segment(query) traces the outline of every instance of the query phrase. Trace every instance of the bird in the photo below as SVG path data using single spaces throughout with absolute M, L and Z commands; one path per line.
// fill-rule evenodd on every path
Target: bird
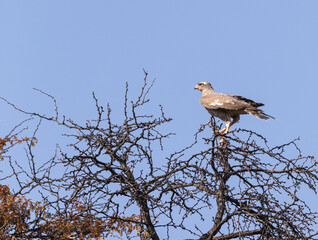
M 200 103 L 211 115 L 220 119 L 225 123 L 225 128 L 224 128 L 218 132 L 222 133 L 227 134 L 231 126 L 236 123 L 240 120 L 240 115 L 249 114 L 254 116 L 260 119 L 268 120 L 269 119 L 275 119 L 274 117 L 267 114 L 262 111 L 259 107 L 264 106 L 264 104 L 255 102 L 253 100 L 237 95 L 218 93 L 214 90 L 210 83 L 206 82 L 201 82 L 196 85 L 194 89 L 200 90 L 202 92 L 202 96 L 200 99 Z

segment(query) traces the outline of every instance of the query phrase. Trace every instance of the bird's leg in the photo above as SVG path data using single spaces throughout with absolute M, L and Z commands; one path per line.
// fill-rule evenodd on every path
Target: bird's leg
M 225 134 L 227 134 L 229 130 L 230 125 L 231 127 L 231 122 L 225 122 L 226 126 L 226 127 L 220 130 L 219 133 L 221 133 L 225 132 Z
M 225 122 L 226 126 L 226 127 L 219 131 L 221 133 L 225 132 L 225 136 L 228 132 L 230 127 L 234 124 L 239 121 L 240 117 L 238 114 L 237 116 L 235 116 L 233 117 L 233 121 L 231 122 Z
M 238 122 L 240 119 L 240 115 L 237 115 L 232 117 L 233 119 L 229 126 L 230 127 L 234 124 Z
M 225 134 L 223 135 L 226 135 L 228 133 L 230 125 L 230 122 L 225 122 L 226 126 L 226 127 L 220 130 L 219 133 L 221 133 L 225 132 Z M 226 136 L 221 136 L 220 142 L 220 146 L 224 146 L 223 145 L 225 142 L 225 137 Z
M 226 127 L 222 129 L 217 132 L 222 133 L 226 130 Z
M 225 136 L 228 132 L 230 127 L 230 125 L 226 127 L 224 132 Z

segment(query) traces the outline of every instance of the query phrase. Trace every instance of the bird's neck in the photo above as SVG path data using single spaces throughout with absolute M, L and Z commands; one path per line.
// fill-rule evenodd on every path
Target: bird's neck
M 212 89 L 206 89 L 202 91 L 202 97 L 209 95 L 217 93 Z

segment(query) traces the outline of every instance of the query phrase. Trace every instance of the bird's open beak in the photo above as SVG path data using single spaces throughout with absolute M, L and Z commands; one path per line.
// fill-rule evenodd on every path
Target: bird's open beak
M 197 84 L 194 88 L 194 89 L 198 89 L 199 91 L 200 87 L 199 84 L 198 86 Z

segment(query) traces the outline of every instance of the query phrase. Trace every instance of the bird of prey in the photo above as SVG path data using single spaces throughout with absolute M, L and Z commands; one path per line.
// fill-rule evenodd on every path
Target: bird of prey
M 258 118 L 267 120 L 271 118 L 275 120 L 275 118 L 265 113 L 261 109 L 257 108 L 265 105 L 264 104 L 255 102 L 249 99 L 236 95 L 217 93 L 212 87 L 210 83 L 206 82 L 200 82 L 194 87 L 202 92 L 202 96 L 200 99 L 200 103 L 211 115 L 219 118 L 225 122 L 226 127 L 218 132 L 227 134 L 231 126 L 235 123 L 239 121 L 240 115 L 245 114 L 250 114 Z

